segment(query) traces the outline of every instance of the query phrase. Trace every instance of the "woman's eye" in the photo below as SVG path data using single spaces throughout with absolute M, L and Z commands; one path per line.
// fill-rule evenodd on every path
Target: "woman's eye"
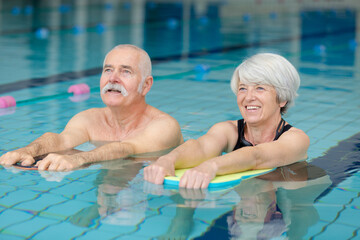
M 240 86 L 239 91 L 245 91 L 247 89 L 243 87 L 241 87 Z
M 258 86 L 257 89 L 258 90 L 262 91 L 266 89 L 263 87 Z

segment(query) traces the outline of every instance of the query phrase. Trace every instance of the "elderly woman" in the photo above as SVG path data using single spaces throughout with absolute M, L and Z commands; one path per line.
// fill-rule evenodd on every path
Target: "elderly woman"
M 174 175 L 174 169 L 191 168 L 185 172 L 180 181 L 179 186 L 185 188 L 207 188 L 211 180 L 217 175 L 221 175 L 256 169 L 272 168 L 287 165 L 305 159 L 309 145 L 309 138 L 303 131 L 291 126 L 281 117 L 294 103 L 300 83 L 300 79 L 295 67 L 284 58 L 276 54 L 265 53 L 255 55 L 245 61 L 235 69 L 231 82 L 231 87 L 237 98 L 237 102 L 243 119 L 236 121 L 229 121 L 217 123 L 203 136 L 195 140 L 189 140 L 172 151 L 168 154 L 161 157 L 154 163 L 144 169 L 144 179 L 157 184 L 162 184 L 165 176 Z

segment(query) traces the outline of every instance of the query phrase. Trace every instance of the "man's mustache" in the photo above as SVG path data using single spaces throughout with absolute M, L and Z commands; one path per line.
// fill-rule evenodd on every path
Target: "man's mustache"
M 124 97 L 128 96 L 128 93 L 126 89 L 120 84 L 117 84 L 110 83 L 106 84 L 104 88 L 101 90 L 101 94 L 104 94 L 108 92 L 109 91 L 117 91 L 121 93 Z

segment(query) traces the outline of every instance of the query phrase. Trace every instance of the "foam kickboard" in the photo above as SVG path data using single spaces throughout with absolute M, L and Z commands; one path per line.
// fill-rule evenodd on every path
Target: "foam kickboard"
M 225 175 L 217 176 L 211 181 L 208 187 L 211 188 L 225 188 L 233 186 L 239 184 L 242 180 L 247 179 L 268 173 L 276 169 L 277 168 L 272 168 L 272 169 L 250 170 L 242 172 L 230 174 Z M 164 181 L 164 185 L 167 186 L 173 187 L 177 187 L 179 186 L 179 182 L 181 177 L 187 169 L 179 169 L 175 171 L 175 176 L 169 176 L 165 177 Z

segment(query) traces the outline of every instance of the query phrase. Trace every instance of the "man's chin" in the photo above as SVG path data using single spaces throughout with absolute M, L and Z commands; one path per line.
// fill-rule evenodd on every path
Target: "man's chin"
M 102 100 L 104 104 L 110 107 L 112 106 L 117 107 L 115 106 L 120 106 L 122 103 L 124 99 L 124 95 L 123 97 L 121 94 L 116 96 L 114 95 L 110 95 L 112 96 L 107 95 L 107 96 L 102 95 Z
M 121 103 L 117 102 L 116 103 L 114 102 L 106 103 L 104 102 L 107 107 L 112 108 L 120 107 L 123 105 Z

